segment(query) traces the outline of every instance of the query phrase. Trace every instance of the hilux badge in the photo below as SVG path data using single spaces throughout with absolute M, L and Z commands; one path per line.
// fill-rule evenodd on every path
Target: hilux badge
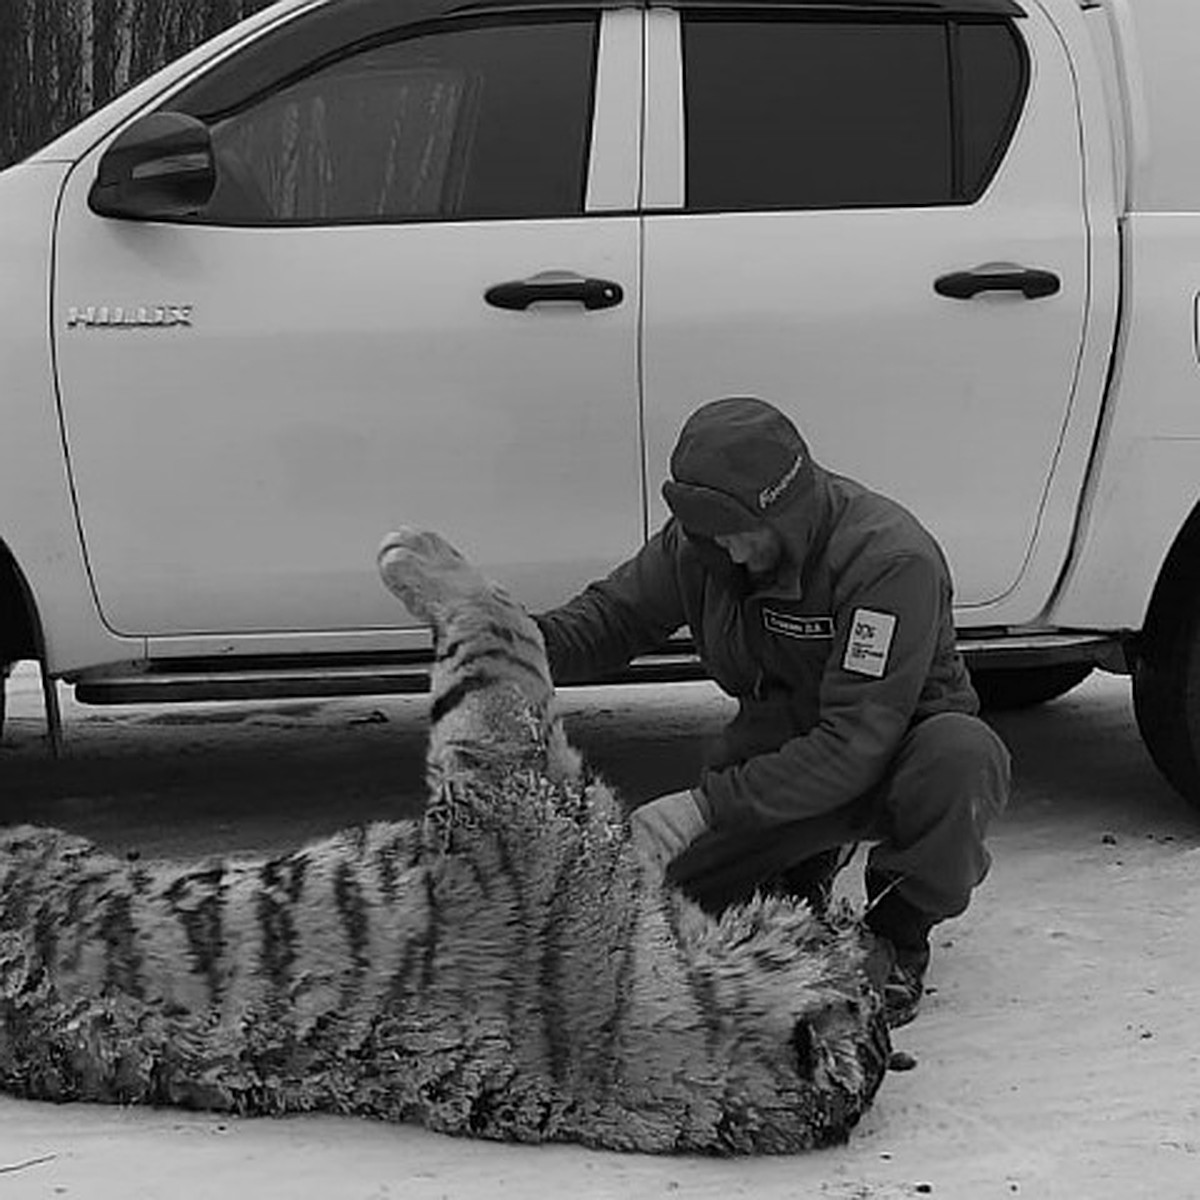
M 125 307 L 104 305 L 80 307 L 72 306 L 67 310 L 67 328 L 127 328 L 191 326 L 193 305 L 146 305 Z

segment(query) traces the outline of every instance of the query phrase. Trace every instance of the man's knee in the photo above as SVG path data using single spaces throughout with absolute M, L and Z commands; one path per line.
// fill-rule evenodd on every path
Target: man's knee
M 910 732 L 896 762 L 890 788 L 892 804 L 915 816 L 914 809 L 943 811 L 948 809 L 968 811 L 980 834 L 1007 803 L 1010 783 L 1010 756 L 1003 742 L 983 720 L 963 713 L 943 713 L 926 719 Z
M 999 736 L 980 718 L 960 713 L 943 713 L 926 719 L 912 733 L 912 755 L 922 760 L 922 773 L 932 772 L 945 783 L 947 790 L 954 792 L 981 791 L 995 797 L 1002 805 L 1007 799 L 1010 777 L 1010 754 Z
M 966 908 L 972 890 L 986 876 L 991 860 L 984 843 L 989 823 L 1008 801 L 1009 755 L 1002 742 L 983 721 L 965 714 L 941 714 L 926 719 L 907 735 L 886 784 L 882 840 L 871 851 L 867 867 L 882 883 L 900 879 L 898 891 L 911 906 L 937 920 L 956 915 Z

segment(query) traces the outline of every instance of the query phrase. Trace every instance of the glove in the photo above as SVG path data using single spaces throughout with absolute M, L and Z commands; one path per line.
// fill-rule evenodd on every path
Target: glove
M 691 789 L 659 797 L 635 809 L 629 817 L 633 845 L 640 858 L 662 870 L 697 838 L 708 830 L 708 825 Z

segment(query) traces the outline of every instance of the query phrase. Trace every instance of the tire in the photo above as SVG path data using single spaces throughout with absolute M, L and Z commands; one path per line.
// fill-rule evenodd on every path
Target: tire
M 1188 613 L 1162 632 L 1156 643 L 1136 659 L 1133 675 L 1133 697 L 1135 714 L 1140 734 L 1155 764 L 1176 790 L 1192 804 L 1200 806 L 1200 614 Z
M 971 671 L 971 677 L 984 711 L 999 711 L 1023 709 L 1035 706 L 1065 694 L 1084 680 L 1094 669 L 1093 663 L 1062 663 L 1045 666 L 1026 668 L 1009 668 L 975 669 Z

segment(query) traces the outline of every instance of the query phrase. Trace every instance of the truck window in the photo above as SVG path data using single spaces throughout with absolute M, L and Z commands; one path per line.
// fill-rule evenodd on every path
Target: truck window
M 336 223 L 561 216 L 582 213 L 590 132 L 596 29 L 595 16 L 536 23 L 488 23 L 432 31 L 347 54 L 257 92 L 230 111 L 193 113 L 208 122 L 218 163 L 218 187 L 201 221 L 225 224 Z
M 1028 81 L 1028 64 L 1023 44 L 1008 23 L 962 23 L 951 26 L 952 46 L 957 58 L 959 87 L 958 96 L 962 143 L 961 191 L 963 200 L 974 200 L 983 193 L 1003 158 L 1021 110 Z
M 772 14 L 751 19 L 699 12 L 683 15 L 684 79 L 686 127 L 686 208 L 695 211 L 871 207 L 970 203 L 979 197 L 998 166 L 1020 110 L 1026 84 L 1024 48 L 1008 23 L 941 20 L 818 20 Z

